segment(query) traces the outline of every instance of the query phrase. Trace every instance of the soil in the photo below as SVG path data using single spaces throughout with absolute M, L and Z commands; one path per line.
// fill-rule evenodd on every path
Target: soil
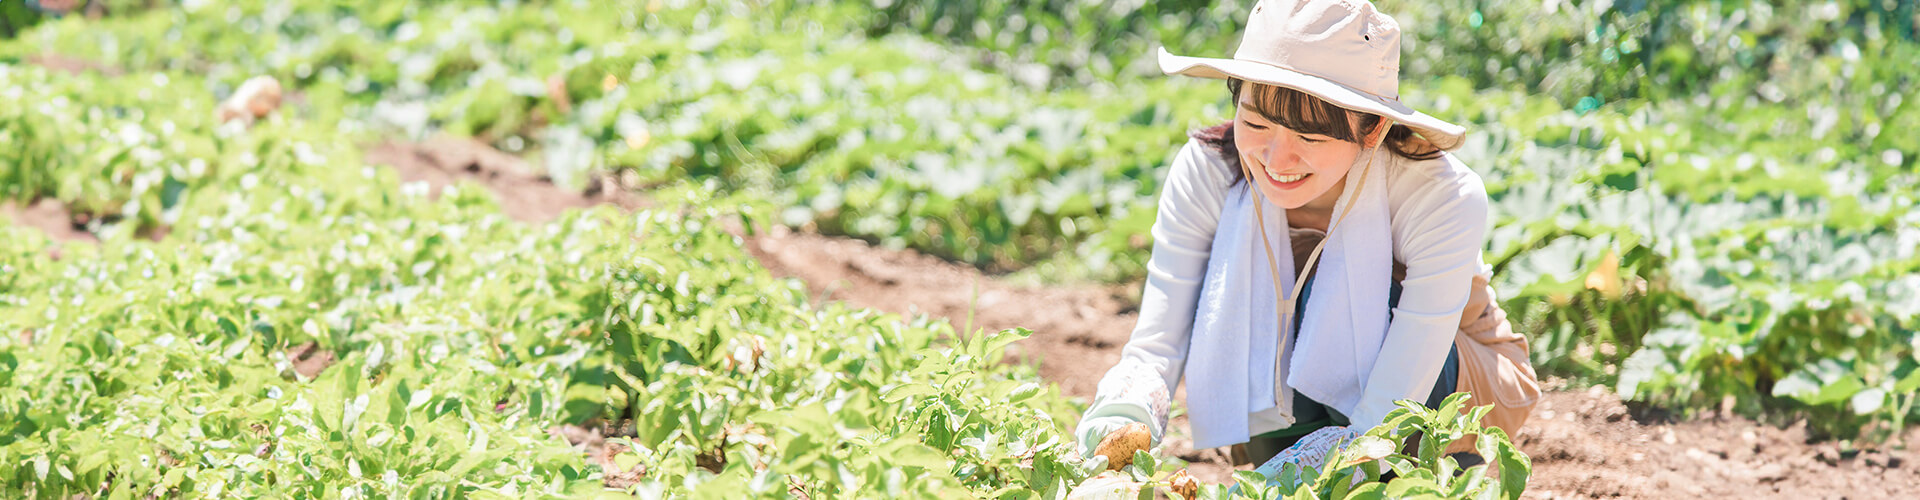
M 63 245 L 77 242 L 85 244 L 98 243 L 98 238 L 86 230 L 85 223 L 80 221 L 63 203 L 53 199 L 40 199 L 25 206 L 21 206 L 9 201 L 0 203 L 0 219 L 9 220 L 14 224 L 39 229 L 57 244 L 48 250 L 50 257 L 56 260 L 61 258 Z
M 1036 334 L 1012 346 L 1010 354 L 1015 359 L 1038 361 L 1041 377 L 1060 384 L 1062 393 L 1090 397 L 1101 373 L 1120 360 L 1120 350 L 1134 324 L 1121 290 L 1093 287 L 1069 288 L 1039 288 L 1008 285 L 967 266 L 912 252 L 877 249 L 862 241 L 787 230 L 777 226 L 748 241 L 747 249 L 777 276 L 797 278 L 806 283 L 816 302 L 837 301 L 902 314 L 922 314 L 949 319 L 959 332 L 993 331 L 1024 326 Z
M 1804 419 L 1782 429 L 1739 417 L 1709 414 L 1688 422 L 1648 422 L 1639 419 L 1608 388 L 1595 386 L 1584 390 L 1561 390 L 1548 393 L 1516 440 L 1534 462 L 1528 497 L 1549 498 L 1910 498 L 1920 490 L 1920 470 L 1912 461 L 1920 456 L 1900 444 L 1884 444 L 1868 450 L 1844 450 L 1838 441 L 1811 441 Z M 1911 443 L 1920 436 L 1920 428 L 1908 428 L 1895 443 Z
M 288 349 L 287 354 L 293 372 L 298 374 L 301 380 L 313 380 L 322 372 L 337 361 L 335 353 L 320 348 L 318 342 L 310 342 Z
M 24 57 L 24 62 L 48 68 L 52 70 L 76 75 L 88 72 L 95 72 L 107 76 L 117 76 L 124 73 L 118 68 L 88 60 L 50 53 L 45 53 Z
M 1736 416 L 1709 415 L 1693 421 L 1668 422 L 1640 417 L 1605 387 L 1568 389 L 1549 379 L 1549 391 L 1515 440 L 1534 462 L 1526 498 L 1898 498 L 1920 493 L 1920 457 L 1902 444 L 1920 438 L 1920 428 L 1908 429 L 1895 444 L 1863 445 L 1867 450 L 1844 449 L 1839 442 L 1811 440 L 1803 422 L 1782 429 Z M 903 314 L 925 314 L 948 319 L 961 331 L 1026 327 L 1035 334 L 1011 348 L 1014 362 L 1038 362 L 1039 373 L 1070 397 L 1090 399 L 1100 376 L 1115 363 L 1136 319 L 1124 286 L 1020 286 L 969 267 L 912 252 L 877 248 L 858 240 L 773 228 L 746 239 L 747 249 L 777 276 L 801 279 L 817 301 L 836 301 Z M 493 188 L 504 211 L 514 219 L 531 222 L 549 221 L 568 210 L 607 203 L 630 208 L 647 205 L 644 199 L 599 179 L 594 195 L 561 189 L 533 174 L 516 158 L 473 140 L 445 138 L 422 143 L 388 143 L 369 149 L 367 163 L 390 165 L 409 181 L 428 181 L 436 191 L 464 179 Z M 1185 417 L 1174 418 L 1162 452 L 1187 460 L 1194 478 L 1223 483 L 1233 470 L 1220 449 L 1193 450 L 1185 436 Z M 25 209 L 5 208 L 6 215 L 68 241 L 86 240 L 56 206 L 40 202 Z M 552 431 L 613 469 L 603 430 L 566 426 Z M 608 482 L 631 481 L 645 471 L 624 471 L 608 476 Z
M 594 178 L 587 192 L 572 191 L 554 185 L 551 179 L 537 173 L 518 157 L 495 149 L 487 144 L 471 138 L 437 137 L 424 142 L 390 142 L 370 147 L 363 157 L 367 164 L 392 167 L 405 182 L 428 182 L 430 196 L 437 198 L 447 187 L 464 180 L 484 185 L 495 193 L 497 202 L 506 215 L 522 222 L 537 223 L 554 220 L 566 211 L 606 203 L 631 209 L 643 206 L 644 202 L 610 179 Z

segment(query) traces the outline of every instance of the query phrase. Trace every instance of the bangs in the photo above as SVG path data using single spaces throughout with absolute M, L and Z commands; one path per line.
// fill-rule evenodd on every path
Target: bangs
M 1228 82 L 1235 97 L 1235 106 L 1241 110 L 1238 97 L 1242 90 L 1250 91 L 1247 106 L 1267 120 L 1301 134 L 1322 135 L 1348 142 L 1357 142 L 1348 110 L 1301 91 L 1285 87 L 1256 83 L 1246 88 L 1243 81 L 1234 78 Z

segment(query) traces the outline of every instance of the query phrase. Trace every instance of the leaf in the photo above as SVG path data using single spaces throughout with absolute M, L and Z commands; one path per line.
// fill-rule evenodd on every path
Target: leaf
M 395 386 L 388 390 L 387 413 L 385 421 L 394 428 L 402 427 L 407 423 L 409 403 L 405 395 L 409 392 L 406 380 L 399 380 Z
M 1255 495 L 1265 490 L 1269 479 L 1257 472 L 1251 471 L 1235 471 L 1232 476 L 1241 495 Z
M 945 455 L 934 449 L 923 444 L 905 441 L 896 441 L 900 444 L 891 450 L 892 464 L 907 467 L 920 467 L 935 471 L 948 469 L 951 465 L 951 460 Z
M 1865 388 L 1864 381 L 1857 375 L 1850 373 L 1846 367 L 1837 361 L 1829 359 L 1802 367 L 1775 385 L 1773 395 L 1778 396 L 1791 397 L 1810 405 L 1819 406 L 1833 404 L 1851 397 Z
M 913 397 L 931 395 L 939 392 L 929 385 L 918 383 L 904 383 L 882 392 L 881 397 L 882 401 L 890 403 L 897 403 Z
M 979 356 L 984 359 L 995 360 L 999 359 L 1007 347 L 1017 342 L 1031 337 L 1032 332 L 1025 328 L 1014 328 L 994 333 L 988 340 L 984 349 Z
M 1879 410 L 1888 398 L 1885 390 L 1878 388 L 1867 388 L 1853 395 L 1850 399 L 1851 407 L 1855 415 L 1869 415 Z
M 527 411 L 529 415 L 536 419 L 543 419 L 545 416 L 545 391 L 537 387 L 528 389 L 528 402 Z
M 620 453 L 613 457 L 614 464 L 617 472 L 631 471 L 641 463 L 641 459 L 638 455 L 631 453 Z
M 1419 467 L 1413 460 L 1399 455 L 1390 456 L 1383 460 L 1396 475 L 1403 476 L 1407 475 L 1413 470 Z
M 470 453 L 460 456 L 460 459 L 447 469 L 448 474 L 453 477 L 462 477 L 466 476 L 476 468 L 492 459 L 493 458 L 481 453 Z
M 1821 389 L 1822 383 L 1806 371 L 1796 371 L 1774 385 L 1772 395 L 1779 397 L 1791 397 L 1804 400 L 1811 398 Z
M 1067 499 L 1076 500 L 1130 500 L 1149 495 L 1153 490 L 1125 475 L 1111 472 L 1106 472 L 1090 478 L 1075 487 L 1065 495 Z
M 1896 383 L 1893 392 L 1897 394 L 1911 394 L 1920 390 L 1920 369 L 1912 369 L 1902 378 Z
M 1442 422 L 1450 421 L 1460 414 L 1462 408 L 1465 404 L 1470 395 L 1465 392 L 1457 392 L 1446 397 L 1441 406 L 1435 413 L 1434 420 Z
M 423 387 L 411 394 L 405 407 L 409 410 L 417 409 L 423 407 L 432 401 L 434 395 L 431 389 Z
M 1082 477 L 1092 477 L 1108 469 L 1108 458 L 1103 455 L 1096 455 L 1080 462 L 1077 473 Z
M 1281 465 L 1279 473 L 1273 479 L 1277 480 L 1278 484 L 1291 488 L 1311 481 L 1311 477 L 1307 475 L 1307 479 L 1303 479 L 1303 468 L 1296 464 L 1289 462 Z
M 469 424 L 469 431 L 472 441 L 470 446 L 467 451 L 468 456 L 483 456 L 487 452 L 490 440 L 488 430 L 476 424 Z
M 1390 498 L 1442 498 L 1442 491 L 1430 470 L 1421 469 L 1410 475 L 1400 477 L 1386 484 L 1385 494 Z
M 350 433 L 354 431 L 360 417 L 365 411 L 369 403 L 369 399 L 367 395 L 363 393 L 358 395 L 344 406 L 340 430 L 344 433 Z
M 1011 391 L 1007 397 L 1007 402 L 1012 403 L 1018 403 L 1026 401 L 1044 393 L 1044 388 L 1037 383 L 1031 382 L 1027 382 L 1022 384 Z
M 1393 442 L 1376 436 L 1364 435 L 1356 438 L 1347 445 L 1342 454 L 1348 458 L 1339 465 L 1340 469 L 1348 468 L 1381 459 L 1393 454 L 1396 448 Z
M 1850 374 L 1826 386 L 1811 398 L 1804 400 L 1810 404 L 1819 405 L 1826 405 L 1850 398 L 1864 389 L 1865 384 L 1859 377 Z
M 258 417 L 263 417 L 268 415 L 274 411 L 278 406 L 278 401 L 271 399 L 262 399 L 250 404 L 246 408 L 246 414 Z
M 1348 500 L 1387 500 L 1389 497 L 1386 492 L 1386 484 L 1378 482 L 1368 482 L 1360 485 L 1351 490 L 1344 498 Z
M 1502 489 L 1505 498 L 1509 500 L 1517 500 L 1525 490 L 1531 471 L 1530 458 L 1516 448 L 1505 444 L 1510 442 L 1504 430 L 1497 427 L 1490 427 L 1481 436 L 1481 440 L 1492 440 L 1500 444 L 1496 453 Z
M 230 359 L 236 359 L 245 354 L 247 348 L 251 346 L 252 337 L 246 336 L 242 336 L 230 344 L 223 353 L 223 357 Z
M 1132 465 L 1142 473 L 1149 476 L 1153 475 L 1157 470 L 1158 461 L 1153 455 L 1146 450 L 1135 450 Z

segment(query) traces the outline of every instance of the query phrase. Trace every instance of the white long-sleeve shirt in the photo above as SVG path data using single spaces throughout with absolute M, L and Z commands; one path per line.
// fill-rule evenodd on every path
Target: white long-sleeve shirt
M 1488 222 L 1488 202 L 1481 179 L 1447 153 L 1433 160 L 1409 160 L 1389 152 L 1380 156 L 1385 161 L 1393 259 L 1406 267 L 1403 289 L 1376 361 L 1354 408 L 1342 409 L 1356 429 L 1377 426 L 1401 399 L 1424 400 L 1441 370 L 1469 296 L 1472 277 L 1491 271 L 1480 259 Z M 1186 144 L 1174 158 L 1162 191 L 1153 231 L 1154 243 L 1138 321 L 1122 354 L 1122 361 L 1106 374 L 1084 419 L 1117 415 L 1148 423 L 1157 439 L 1165 430 L 1168 399 L 1184 373 L 1196 312 L 1218 223 L 1231 193 L 1247 194 L 1245 187 L 1232 188 L 1234 169 L 1212 149 L 1195 140 Z M 1246 437 L 1288 427 L 1275 408 L 1249 414 L 1247 429 L 1195 429 L 1195 436 L 1240 436 L 1240 441 L 1194 444 L 1203 448 L 1244 442 Z M 1209 393 L 1206 387 L 1189 387 L 1188 396 L 1231 397 Z M 1247 373 L 1250 381 L 1272 383 L 1273 373 Z M 1260 285 L 1268 280 L 1249 280 Z

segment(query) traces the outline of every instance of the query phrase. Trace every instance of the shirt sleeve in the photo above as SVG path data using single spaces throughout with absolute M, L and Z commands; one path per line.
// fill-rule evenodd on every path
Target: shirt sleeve
M 1379 354 L 1351 420 L 1354 428 L 1365 429 L 1381 424 L 1399 400 L 1425 401 L 1444 366 L 1449 347 L 1455 338 L 1463 308 L 1469 300 L 1473 277 L 1482 272 L 1481 255 L 1488 224 L 1489 204 L 1483 183 L 1468 171 L 1456 179 L 1421 179 L 1435 184 L 1415 195 L 1395 215 L 1404 221 L 1396 226 L 1398 253 L 1406 268 L 1402 294 L 1396 307 Z
M 1160 195 L 1156 220 L 1150 229 L 1154 240 L 1136 325 L 1122 351 L 1122 360 L 1106 373 L 1097 387 L 1094 401 L 1083 419 L 1107 416 L 1124 416 L 1148 424 L 1156 441 L 1163 435 L 1172 393 L 1180 382 L 1188 351 L 1192 325 L 1214 235 L 1230 178 L 1227 165 L 1198 140 L 1191 140 L 1175 155 Z

